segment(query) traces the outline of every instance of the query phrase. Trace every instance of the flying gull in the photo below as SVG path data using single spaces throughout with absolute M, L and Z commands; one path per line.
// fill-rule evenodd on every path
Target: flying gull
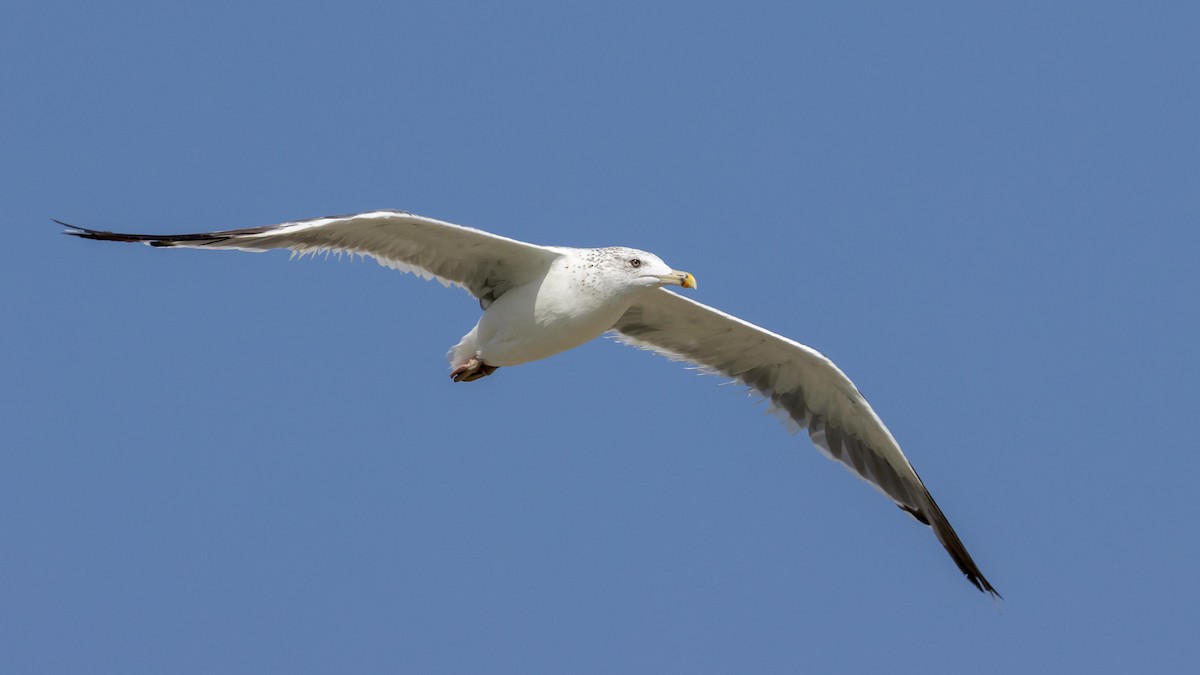
M 796 427 L 807 429 L 816 447 L 894 501 L 900 508 L 931 529 L 967 579 L 977 588 L 998 597 L 886 427 L 849 378 L 830 360 L 816 350 L 668 290 L 664 286 L 697 287 L 693 274 L 672 269 L 654 254 L 629 247 L 577 248 L 536 245 L 400 211 L 385 210 L 283 223 L 264 227 L 178 235 L 126 234 L 82 228 L 56 221 L 69 228 L 65 233 L 87 239 L 144 243 L 151 246 L 242 250 L 254 252 L 288 248 L 296 255 L 333 251 L 370 256 L 384 266 L 463 288 L 479 300 L 483 313 L 478 322 L 447 354 L 454 382 L 469 382 L 494 374 L 498 368 L 544 359 L 614 330 L 619 340 L 736 380 L 769 399 L 772 408 Z

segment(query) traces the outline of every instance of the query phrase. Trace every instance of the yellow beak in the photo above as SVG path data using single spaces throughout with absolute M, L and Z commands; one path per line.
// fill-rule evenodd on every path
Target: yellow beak
M 671 274 L 659 276 L 664 284 L 679 285 L 685 288 L 697 289 L 697 284 L 695 278 L 691 273 L 676 270 L 672 270 Z

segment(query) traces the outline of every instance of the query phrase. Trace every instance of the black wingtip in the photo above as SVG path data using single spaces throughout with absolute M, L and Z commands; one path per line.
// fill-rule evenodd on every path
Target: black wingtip
M 927 490 L 924 495 L 928 505 L 928 512 L 921 514 L 925 518 L 920 518 L 932 528 L 937 538 L 968 581 L 980 591 L 990 594 L 994 599 L 1004 599 L 1001 595 L 984 576 L 968 552 L 946 517 Z
M 57 219 L 50 219 L 54 222 L 67 228 L 62 234 L 93 240 L 138 243 L 146 243 L 152 246 L 170 246 L 174 243 L 172 238 L 156 235 L 132 234 L 90 229 L 84 227 L 73 225 Z
M 64 227 L 69 228 L 63 234 L 89 239 L 108 240 L 120 240 L 121 235 L 115 233 L 90 229 L 78 226 L 56 219 L 50 219 L 55 223 Z
M 949 538 L 953 543 L 942 543 L 968 581 L 980 591 L 989 594 L 995 599 L 1002 600 L 1003 596 L 999 593 L 983 575 L 954 533 L 947 523 L 946 527 L 949 529 Z
M 1003 596 L 985 579 L 976 567 L 973 572 L 969 572 L 964 569 L 963 573 L 967 580 L 975 586 L 980 591 L 990 594 L 994 599 L 1003 600 Z M 964 566 L 960 563 L 960 569 Z
M 53 222 L 68 229 L 62 233 L 65 234 L 75 236 L 85 236 L 87 232 L 87 229 L 78 227 L 57 219 L 51 219 Z

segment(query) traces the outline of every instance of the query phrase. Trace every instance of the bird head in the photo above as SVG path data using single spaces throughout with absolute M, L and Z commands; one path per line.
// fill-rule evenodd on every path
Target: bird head
M 607 275 L 618 278 L 623 282 L 633 286 L 648 287 L 658 287 L 673 285 L 695 289 L 697 285 L 694 276 L 689 273 L 673 269 L 653 253 L 636 249 L 621 247 L 601 249 L 603 253 L 603 264 Z

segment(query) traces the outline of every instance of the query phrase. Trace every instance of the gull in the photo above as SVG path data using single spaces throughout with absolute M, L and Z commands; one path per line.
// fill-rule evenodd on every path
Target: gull
M 447 354 L 453 382 L 472 382 L 496 373 L 497 369 L 543 359 L 612 332 L 620 341 L 737 381 L 764 397 L 792 428 L 806 428 L 816 447 L 893 501 L 900 509 L 929 527 L 966 578 L 979 590 L 1000 597 L 981 572 L 886 426 L 844 372 L 817 350 L 666 289 L 666 285 L 695 290 L 695 276 L 672 268 L 652 253 L 627 247 L 581 248 L 537 245 L 397 210 L 378 211 L 289 222 L 262 227 L 176 235 L 129 234 L 83 228 L 57 221 L 69 235 L 94 240 L 143 243 L 155 247 L 230 249 L 254 252 L 288 248 L 295 257 L 329 251 L 371 257 L 384 266 L 464 289 L 477 299 L 483 312 L 477 323 Z

